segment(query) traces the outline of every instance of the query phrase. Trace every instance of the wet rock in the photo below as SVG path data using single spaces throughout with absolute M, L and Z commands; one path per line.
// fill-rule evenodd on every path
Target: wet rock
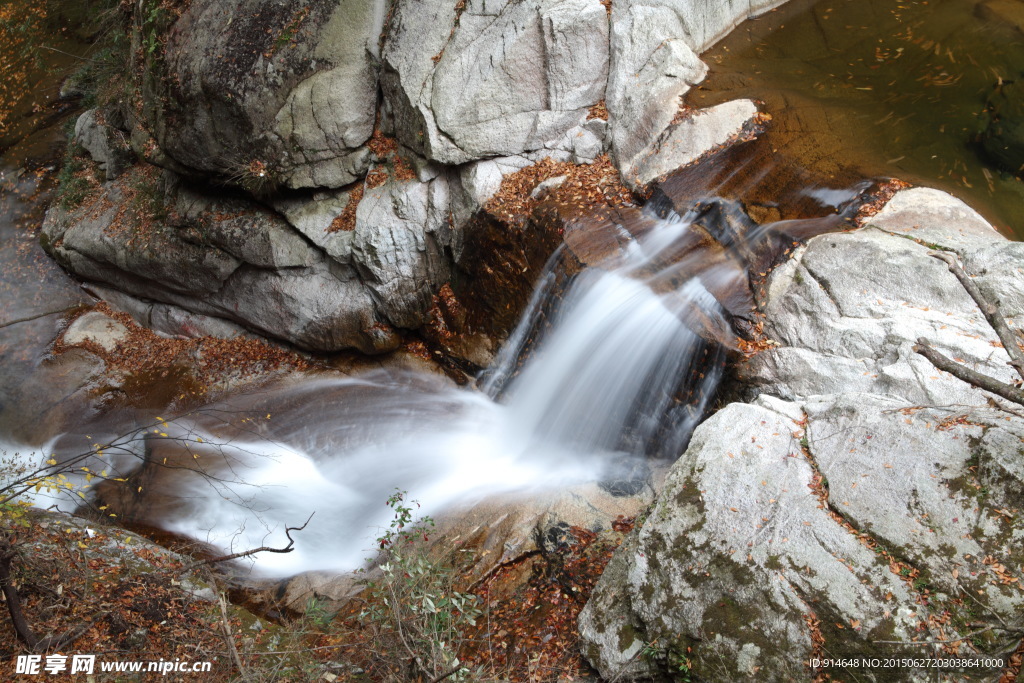
M 756 104 L 749 100 L 736 100 L 695 112 L 678 123 L 669 126 L 646 157 L 637 165 L 635 182 L 642 186 L 696 160 L 709 151 L 724 145 L 740 136 L 748 126 L 752 125 L 757 114 Z
M 955 249 L 984 292 L 1012 319 L 1021 315 L 1020 249 L 978 220 L 962 203 L 932 190 L 902 191 L 862 231 L 817 236 L 771 275 L 765 297 L 765 331 L 781 345 L 756 354 L 739 370 L 752 404 L 731 403 L 698 428 L 689 447 L 672 469 L 647 522 L 618 550 L 579 620 L 586 655 L 605 677 L 631 680 L 667 672 L 667 667 L 687 662 L 693 675 L 712 680 L 811 680 L 818 672 L 805 666 L 810 657 L 921 655 L 920 640 L 944 640 L 949 655 L 1007 652 L 1016 645 L 1006 626 L 1024 618 L 1018 514 L 1024 497 L 1024 472 L 1017 458 L 1024 418 L 999 409 L 990 396 L 937 370 L 910 348 L 917 336 L 983 373 L 1011 382 L 1007 357 L 962 286 L 916 237 Z M 905 668 L 890 680 L 920 680 L 925 671 Z M 986 637 L 971 644 L 957 638 L 984 628 Z M 980 670 L 968 672 L 970 681 L 999 674 Z
M 1006 83 L 1001 83 L 988 97 L 985 111 L 987 123 L 980 136 L 981 150 L 997 166 L 1005 171 L 1019 176 L 1024 174 L 1024 87 L 1017 80 Z
M 602 490 L 595 484 L 577 485 L 561 491 L 534 491 L 531 495 L 507 494 L 494 496 L 448 510 L 437 516 L 437 526 L 431 534 L 430 553 L 437 561 L 463 567 L 458 576 L 458 590 L 464 590 L 479 583 L 503 566 L 524 565 L 519 577 L 502 586 L 501 590 L 511 594 L 530 578 L 530 559 L 551 550 L 552 544 L 557 544 L 563 530 L 575 527 L 598 533 L 609 531 L 618 519 L 636 517 L 652 500 L 655 487 L 659 486 L 664 471 L 652 474 L 643 488 L 634 495 L 615 496 Z M 300 612 L 307 608 L 311 596 L 336 609 L 363 589 L 356 578 L 374 580 L 373 571 L 359 577 L 329 572 L 306 572 L 279 582 L 252 582 L 252 596 L 256 603 L 288 608 Z
M 113 352 L 118 344 L 126 339 L 128 335 L 128 329 L 120 322 L 102 313 L 94 311 L 78 317 L 63 334 L 63 343 L 69 346 L 74 346 L 89 342 L 96 344 L 107 352 Z
M 459 164 L 483 157 L 514 155 L 543 147 L 583 121 L 588 108 L 603 98 L 608 69 L 608 23 L 604 6 L 596 0 L 532 0 L 525 3 L 468 1 L 463 9 L 441 0 L 398 2 L 389 28 L 383 56 L 382 84 L 385 102 L 393 118 L 400 143 L 426 158 L 449 164 Z

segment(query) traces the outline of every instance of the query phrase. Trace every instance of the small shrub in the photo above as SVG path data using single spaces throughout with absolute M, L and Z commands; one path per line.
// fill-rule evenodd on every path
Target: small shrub
M 470 671 L 459 662 L 457 654 L 465 639 L 464 633 L 482 614 L 477 595 L 455 591 L 453 569 L 429 558 L 426 545 L 435 522 L 429 517 L 415 518 L 413 512 L 414 501 L 406 504 L 406 491 L 397 490 L 386 502 L 395 513 L 389 527 L 376 541 L 387 560 L 380 565 L 381 576 L 373 581 L 365 581 L 369 597 L 358 619 L 374 632 L 374 642 L 394 659 L 394 668 L 401 670 L 403 662 L 412 661 L 416 670 L 407 674 L 433 679 L 448 674 L 449 680 L 465 680 Z

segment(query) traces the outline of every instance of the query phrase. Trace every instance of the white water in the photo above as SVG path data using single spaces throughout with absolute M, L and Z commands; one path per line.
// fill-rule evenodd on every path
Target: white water
M 195 415 L 149 429 L 147 438 L 103 456 L 121 471 L 135 469 L 145 448 L 150 462 L 204 469 L 206 478 L 184 469 L 159 469 L 132 513 L 137 518 L 228 552 L 266 545 L 285 545 L 284 527 L 299 525 L 315 512 L 308 528 L 295 535 L 296 550 L 288 554 L 261 553 L 254 558 L 256 573 L 282 576 L 309 569 L 353 569 L 368 559 L 375 538 L 392 516 L 384 501 L 397 487 L 423 503 L 422 514 L 433 514 L 453 503 L 464 504 L 493 492 L 565 485 L 609 476 L 609 468 L 666 445 L 677 456 L 718 380 L 718 365 L 703 369 L 695 366 L 707 345 L 682 322 L 695 309 L 708 318 L 721 318 L 719 307 L 700 280 L 717 276 L 708 271 L 674 292 L 658 295 L 636 276 L 688 229 L 678 218 L 661 222 L 640 241 L 632 241 L 613 269 L 591 268 L 578 275 L 560 300 L 551 298 L 552 277 L 546 277 L 522 323 L 492 369 L 482 392 L 456 389 L 436 378 L 378 371 L 358 378 L 315 380 L 233 399 Z M 551 324 L 516 375 L 520 354 L 543 308 Z M 680 405 L 674 397 L 683 379 L 700 369 L 704 381 L 691 405 Z M 57 447 L 64 453 L 81 452 L 87 441 L 68 434 Z M 113 439 L 94 427 L 92 441 Z

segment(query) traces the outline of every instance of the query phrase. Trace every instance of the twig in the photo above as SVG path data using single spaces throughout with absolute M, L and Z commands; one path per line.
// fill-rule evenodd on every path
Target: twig
M 253 555 L 260 552 L 282 553 L 289 553 L 293 551 L 295 541 L 291 536 L 291 532 L 304 530 L 315 514 L 315 510 L 307 519 L 305 523 L 298 527 L 286 527 L 285 532 L 289 542 L 284 548 L 276 548 L 265 546 L 226 555 L 200 560 L 184 568 L 185 572 L 191 571 L 201 566 L 215 564 Z
M 1020 405 L 1024 405 L 1024 391 L 995 379 L 979 373 L 956 362 L 932 348 L 924 338 L 919 338 L 913 350 L 926 358 L 938 369 L 949 373 L 971 385 L 992 393 Z
M 43 49 L 62 54 L 81 60 L 86 61 L 92 62 L 98 64 L 104 64 L 101 61 L 77 55 L 61 50 L 52 47 L 41 45 L 39 49 Z
M 873 643 L 884 644 L 919 645 L 938 644 L 944 644 L 960 642 L 981 634 L 995 630 L 1004 631 L 1014 635 L 1024 633 L 1024 629 L 1002 627 L 998 626 L 988 626 L 988 627 L 975 631 L 970 632 L 961 636 L 953 638 L 915 641 L 885 640 L 880 640 L 872 641 Z
M 223 591 L 218 594 L 218 600 L 222 618 L 223 635 L 230 654 L 239 672 L 240 677 L 245 681 L 249 680 L 248 675 L 244 667 L 232 637 L 229 622 L 227 611 L 226 602 Z
M 995 331 L 1011 360 L 1009 364 L 1015 368 L 1020 377 L 1024 380 L 1024 355 L 1017 343 L 1017 336 L 1008 326 L 1005 320 L 994 304 L 990 303 L 982 293 L 976 284 L 957 262 L 956 257 L 948 252 L 930 252 L 929 255 L 946 263 L 949 270 L 957 278 L 985 316 L 991 327 Z
M 79 305 L 75 305 L 52 311 L 43 312 L 33 315 L 0 323 L 0 328 L 4 328 L 18 324 L 29 322 L 52 315 L 55 315 L 68 312 L 79 307 Z
M 439 683 L 445 679 L 459 672 L 463 667 L 461 663 L 459 663 L 449 670 L 442 674 L 430 680 L 430 683 Z

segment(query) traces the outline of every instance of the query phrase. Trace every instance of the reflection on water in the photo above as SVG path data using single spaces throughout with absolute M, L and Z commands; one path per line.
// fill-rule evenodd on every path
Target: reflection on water
M 964 199 L 1006 233 L 1024 237 L 1024 183 L 980 159 L 975 139 L 986 125 L 985 103 L 1000 84 L 1020 79 L 1024 73 L 1023 3 L 962 0 L 820 0 L 794 0 L 781 8 L 744 24 L 703 57 L 711 68 L 709 79 L 688 98 L 693 105 L 706 106 L 737 97 L 753 97 L 764 101 L 774 120 L 768 135 L 773 147 L 802 161 L 810 169 L 827 178 L 840 165 L 854 166 L 868 176 L 888 175 L 946 190 Z

